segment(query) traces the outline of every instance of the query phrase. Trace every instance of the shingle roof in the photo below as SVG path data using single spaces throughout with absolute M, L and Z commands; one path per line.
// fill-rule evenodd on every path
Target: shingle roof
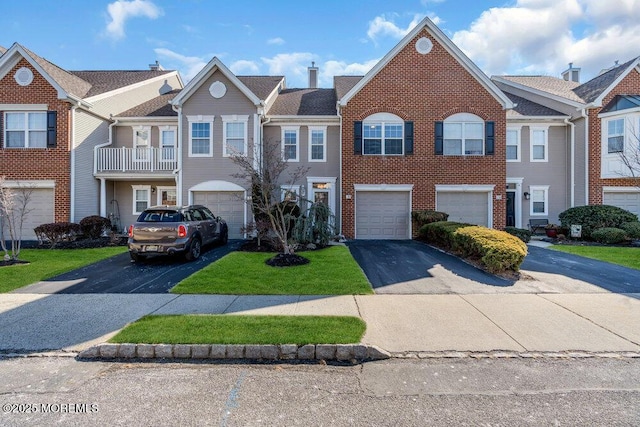
M 575 102 L 584 102 L 579 96 L 575 94 L 573 90 L 580 85 L 579 83 L 549 76 L 498 76 L 502 79 L 526 86 L 545 92 L 568 99 Z
M 237 76 L 238 79 L 261 100 L 265 100 L 273 91 L 282 80 L 284 76 Z
M 334 89 L 286 89 L 281 91 L 268 113 L 270 115 L 337 115 L 336 105 L 337 97 Z
M 165 117 L 177 116 L 177 114 L 169 103 L 181 90 L 176 88 L 175 90 L 159 96 L 132 108 L 118 115 L 118 117 L 154 117 L 158 116 Z
M 74 76 L 81 79 L 90 85 L 90 89 L 85 93 L 84 97 L 90 97 L 111 91 L 173 72 L 169 70 L 100 70 L 98 71 L 71 71 L 70 73 Z
M 627 62 L 600 75 L 574 89 L 574 92 L 587 103 L 593 102 L 595 100 L 621 75 L 622 75 L 637 58 L 635 58 Z
M 542 116 L 546 117 L 553 116 L 565 116 L 567 115 L 557 111 L 513 94 L 506 92 L 505 93 L 516 106 L 513 109 L 508 111 L 507 116 L 511 118 L 518 117 L 531 117 Z
M 364 76 L 334 76 L 334 86 L 336 94 L 338 100 L 348 93 Z

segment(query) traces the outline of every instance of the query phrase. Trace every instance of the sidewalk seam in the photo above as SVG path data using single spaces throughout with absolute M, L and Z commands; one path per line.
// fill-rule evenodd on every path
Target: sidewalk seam
M 175 296 L 175 297 L 168 301 L 164 304 L 147 314 L 148 315 L 152 315 L 158 311 L 159 310 L 163 308 L 167 305 L 176 300 L 181 296 L 183 296 L 180 294 L 178 295 Z
M 229 304 L 222 312 L 221 314 L 227 314 L 228 311 L 231 306 L 239 299 L 240 295 L 235 295 L 235 297 Z

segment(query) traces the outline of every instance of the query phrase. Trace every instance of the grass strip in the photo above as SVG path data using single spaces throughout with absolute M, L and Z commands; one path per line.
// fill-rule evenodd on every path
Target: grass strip
M 619 247 L 597 246 L 560 245 L 553 245 L 552 249 L 581 256 L 640 270 L 640 248 L 632 247 Z
M 109 341 L 113 343 L 186 344 L 295 344 L 299 345 L 312 344 L 340 344 L 359 343 L 366 329 L 366 323 L 357 317 L 343 316 L 288 316 L 224 315 L 149 315 L 127 326 Z

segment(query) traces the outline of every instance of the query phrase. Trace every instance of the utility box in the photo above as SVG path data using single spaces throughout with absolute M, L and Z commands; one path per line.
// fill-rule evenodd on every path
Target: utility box
M 574 238 L 581 238 L 582 234 L 582 226 L 580 225 L 571 225 L 570 228 L 571 237 Z

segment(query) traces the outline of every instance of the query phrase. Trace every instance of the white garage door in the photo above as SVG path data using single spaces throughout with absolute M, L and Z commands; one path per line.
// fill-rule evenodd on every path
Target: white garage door
M 194 192 L 193 195 L 194 204 L 200 204 L 206 206 L 217 216 L 219 216 L 226 221 L 229 229 L 229 238 L 236 239 L 243 238 L 243 234 L 241 233 L 241 229 L 244 225 L 244 192 L 237 192 L 221 191 L 219 192 Z
M 358 191 L 356 194 L 356 239 L 409 239 L 410 201 L 410 192 L 406 191 Z
M 608 205 L 616 206 L 629 211 L 637 215 L 640 215 L 640 193 L 636 192 L 603 192 L 603 204 Z
M 488 193 L 484 192 L 437 192 L 436 199 L 436 210 L 442 212 L 449 214 L 448 221 L 460 222 L 486 226 L 489 224 Z
M 31 192 L 27 208 L 28 212 L 23 223 L 22 236 L 23 240 L 37 240 L 36 236 L 34 232 L 34 228 L 42 224 L 54 222 L 54 190 L 49 188 L 45 189 L 39 188 L 37 189 L 30 190 Z M 19 193 L 19 188 L 14 190 Z

